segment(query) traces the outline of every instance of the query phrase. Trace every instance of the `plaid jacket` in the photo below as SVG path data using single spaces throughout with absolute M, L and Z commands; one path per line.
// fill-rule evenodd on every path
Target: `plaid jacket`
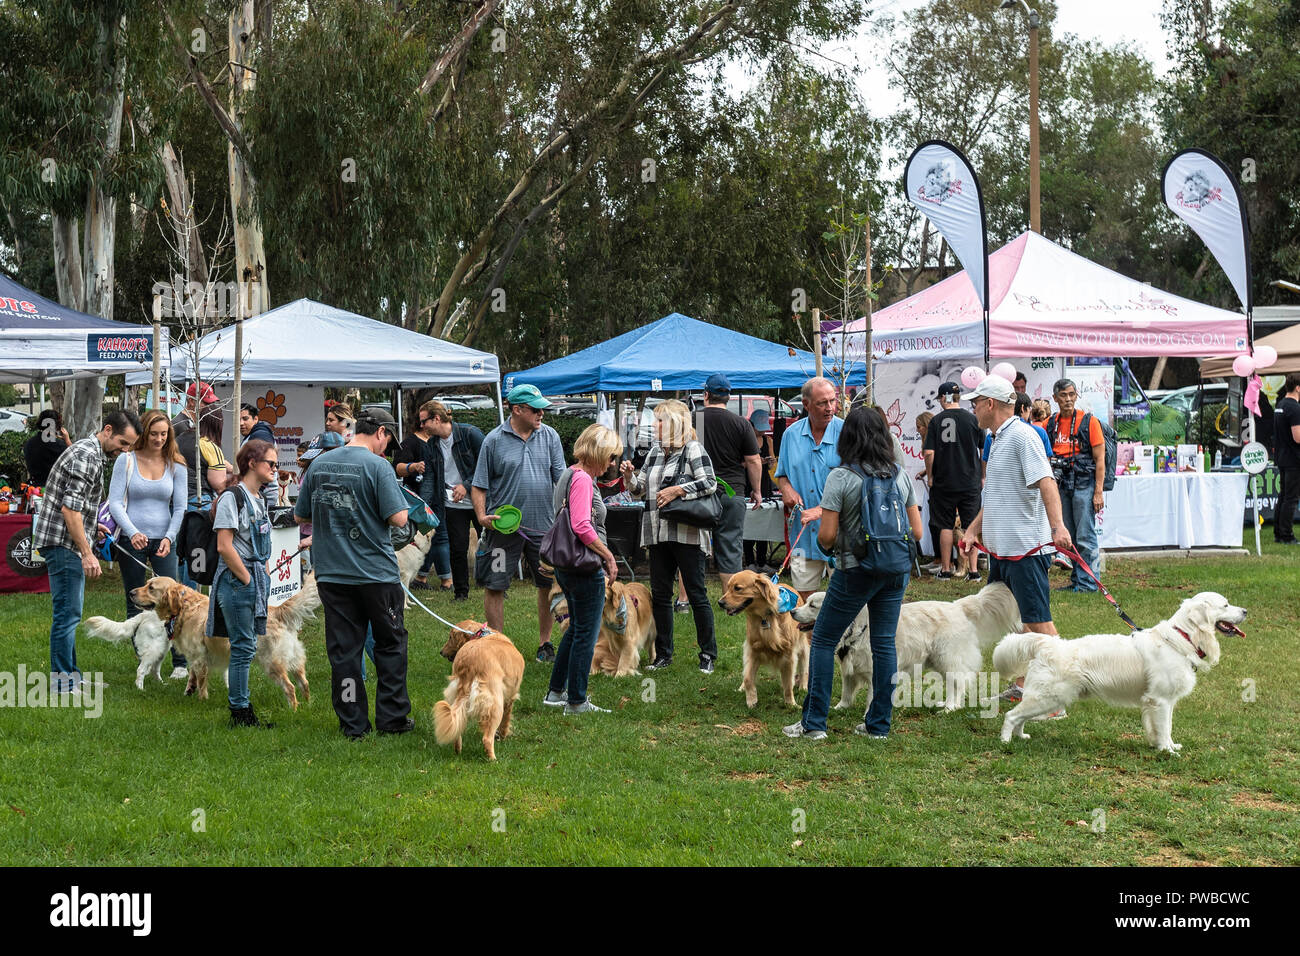
M 688 498 L 699 498 L 717 491 L 717 483 L 709 456 L 700 442 L 691 440 L 681 451 L 665 459 L 662 447 L 657 443 L 652 446 L 641 471 L 631 476 L 627 488 L 634 497 L 646 499 L 646 510 L 642 517 L 641 544 L 645 546 L 662 543 L 681 543 L 697 545 L 707 553 L 711 551 L 711 533 L 704 529 L 659 518 L 655 504 L 657 493 L 662 488 L 671 486 L 684 454 L 692 480 L 682 482 Z
M 76 551 L 61 511 L 65 507 L 81 513 L 86 539 L 93 548 L 97 529 L 96 519 L 102 496 L 102 474 L 105 457 L 98 439 L 93 436 L 74 442 L 60 456 L 52 468 L 45 487 L 40 510 L 33 522 L 33 546 L 38 549 L 57 546 Z

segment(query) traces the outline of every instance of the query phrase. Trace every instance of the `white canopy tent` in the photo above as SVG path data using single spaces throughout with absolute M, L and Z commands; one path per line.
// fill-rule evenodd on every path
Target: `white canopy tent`
M 276 385 L 296 384 L 409 388 L 459 384 L 493 384 L 496 388 L 499 414 L 502 410 L 498 357 L 303 298 L 243 321 L 243 382 Z M 198 344 L 200 378 L 213 384 L 234 381 L 235 331 L 234 323 L 203 337 Z M 192 345 L 177 345 L 171 350 L 171 380 L 183 383 L 193 372 Z M 149 382 L 148 374 L 128 375 L 128 385 Z

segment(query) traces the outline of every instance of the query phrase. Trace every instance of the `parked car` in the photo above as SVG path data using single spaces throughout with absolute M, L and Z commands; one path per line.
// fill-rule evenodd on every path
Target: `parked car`
M 26 421 L 29 416 L 23 413 L 18 412 L 6 409 L 0 409 L 0 433 L 12 431 L 24 431 L 26 427 Z
M 796 418 L 798 414 L 789 402 L 769 395 L 741 394 L 731 394 L 726 407 L 734 413 L 748 420 L 757 408 L 766 408 L 769 414 L 768 432 L 772 432 L 772 421 L 776 416 L 776 410 L 779 406 L 781 416 L 788 419 Z M 703 394 L 698 393 L 691 396 L 691 404 L 693 409 L 697 410 L 703 407 L 704 401 Z
M 1158 396 L 1149 392 L 1148 395 L 1152 400 L 1177 409 L 1187 417 L 1196 409 L 1203 406 L 1222 405 L 1228 403 L 1229 387 L 1226 383 L 1207 383 L 1202 387 L 1190 386 L 1172 390 Z M 1198 405 L 1198 392 L 1200 396 Z
M 464 394 L 436 395 L 434 399 L 446 405 L 449 400 L 461 403 L 465 406 L 472 409 L 482 408 L 495 409 L 497 406 L 495 397 L 491 396 L 469 393 Z

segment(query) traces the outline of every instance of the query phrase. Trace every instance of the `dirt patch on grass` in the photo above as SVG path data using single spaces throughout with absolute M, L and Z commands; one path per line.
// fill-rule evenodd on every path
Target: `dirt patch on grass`
M 760 721 L 754 720 L 746 720 L 730 730 L 732 734 L 747 737 L 757 736 L 766 730 L 766 725 Z
M 807 787 L 810 781 L 809 780 L 794 780 L 779 780 L 772 784 L 772 788 L 777 791 L 785 793 L 791 793 L 801 791 Z
M 1234 806 L 1268 810 L 1294 812 L 1300 811 L 1300 806 L 1282 802 L 1267 794 L 1240 792 L 1233 796 L 1232 802 Z
M 771 777 L 771 773 L 767 772 L 742 772 L 734 771 L 728 771 L 727 775 L 728 779 L 748 781 L 754 781 Z
M 1176 847 L 1160 847 L 1156 852 L 1150 855 L 1140 858 L 1138 862 L 1142 865 L 1157 866 L 1209 867 L 1216 865 L 1207 861 L 1192 858 Z

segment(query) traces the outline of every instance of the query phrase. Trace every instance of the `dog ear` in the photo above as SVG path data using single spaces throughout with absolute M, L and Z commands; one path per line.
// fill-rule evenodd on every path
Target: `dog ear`
M 764 598 L 774 612 L 780 603 L 780 593 L 776 585 L 770 579 L 759 576 L 756 583 L 760 586 Z

